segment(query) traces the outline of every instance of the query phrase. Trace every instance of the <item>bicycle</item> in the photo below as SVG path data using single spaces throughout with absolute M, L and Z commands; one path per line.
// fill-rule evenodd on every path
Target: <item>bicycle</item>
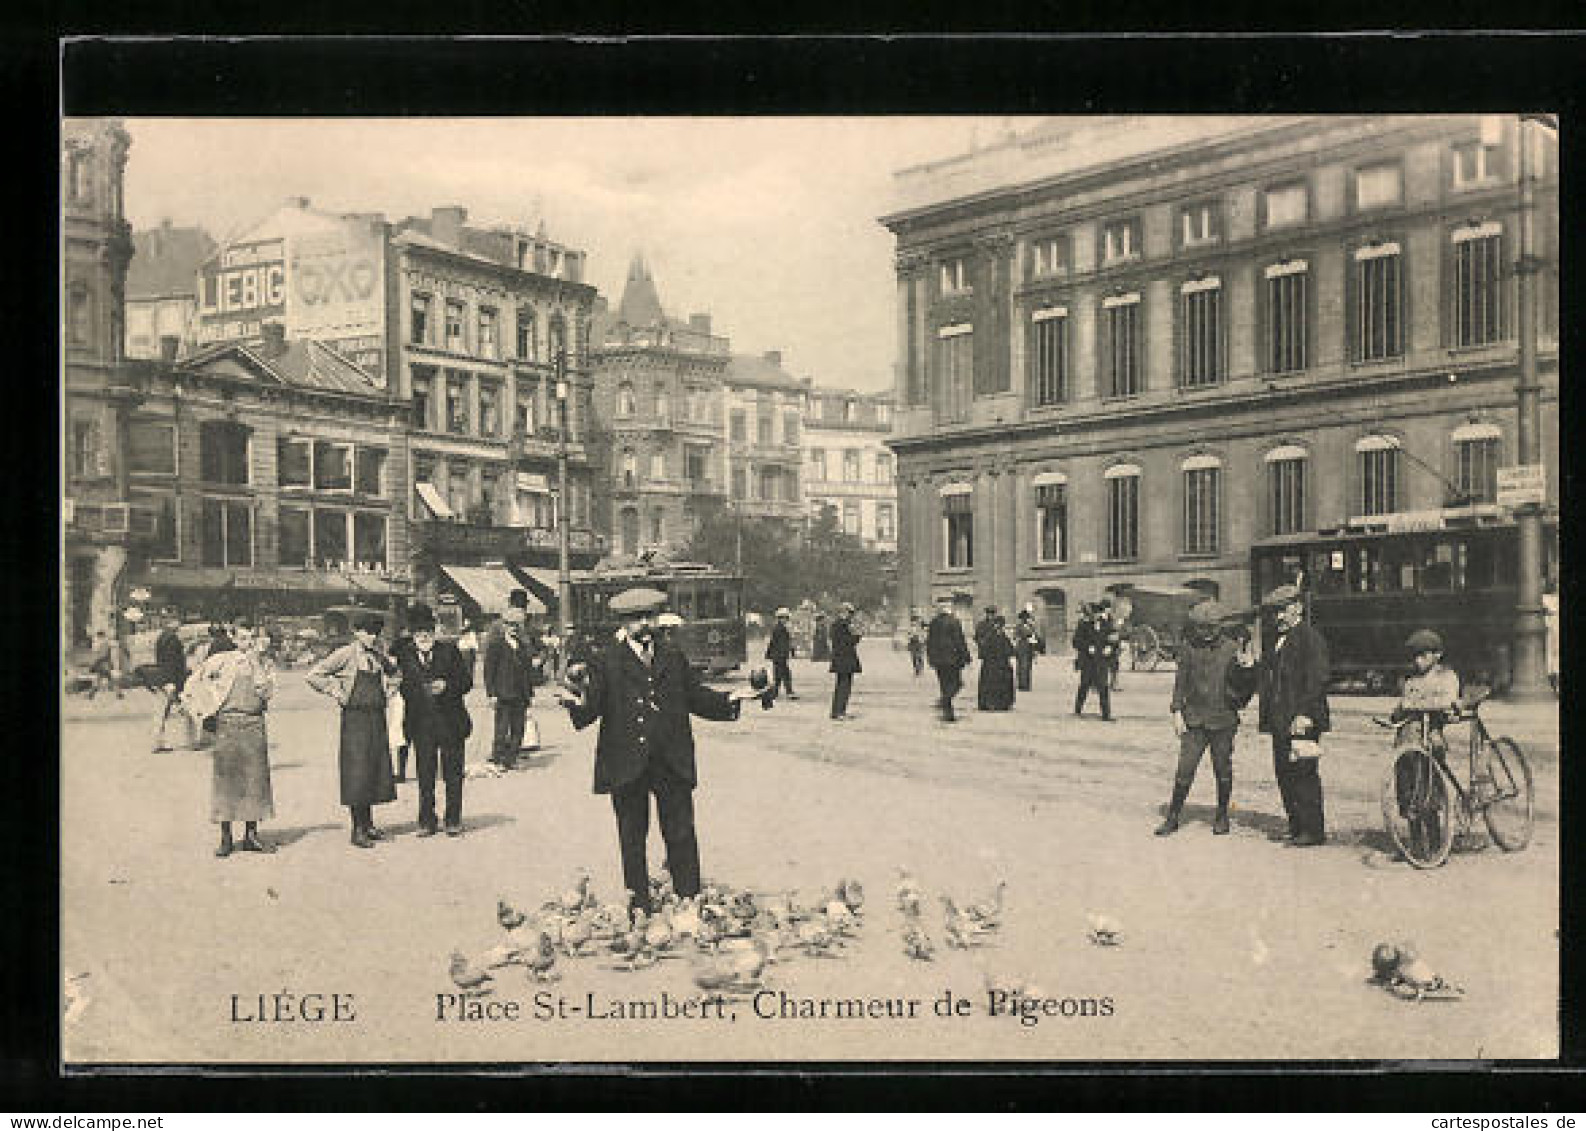
M 1531 771 L 1517 743 L 1506 736 L 1491 736 L 1481 718 L 1479 697 L 1451 709 L 1401 709 L 1390 719 L 1374 718 L 1378 725 L 1397 730 L 1394 756 L 1382 783 L 1381 804 L 1389 837 L 1410 864 L 1419 869 L 1437 868 L 1447 861 L 1456 833 L 1471 830 L 1479 813 L 1493 841 L 1506 852 L 1519 852 L 1529 844 L 1534 826 L 1534 789 Z M 1436 721 L 1469 723 L 1467 786 L 1460 782 L 1442 751 L 1435 751 L 1430 726 Z

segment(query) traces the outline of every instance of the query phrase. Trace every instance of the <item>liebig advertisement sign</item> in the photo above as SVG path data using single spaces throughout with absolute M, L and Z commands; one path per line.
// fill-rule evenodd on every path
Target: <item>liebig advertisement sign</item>
M 202 342 L 244 339 L 259 336 L 263 321 L 285 315 L 287 300 L 285 243 L 279 238 L 231 245 L 200 268 L 197 337 Z

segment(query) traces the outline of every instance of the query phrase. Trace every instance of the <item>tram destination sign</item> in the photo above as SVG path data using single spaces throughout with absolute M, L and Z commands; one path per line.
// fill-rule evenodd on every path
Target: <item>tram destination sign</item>
M 1503 507 L 1517 507 L 1529 504 L 1541 504 L 1545 502 L 1546 486 L 1544 465 L 1532 464 L 1500 468 L 1497 471 L 1497 503 Z

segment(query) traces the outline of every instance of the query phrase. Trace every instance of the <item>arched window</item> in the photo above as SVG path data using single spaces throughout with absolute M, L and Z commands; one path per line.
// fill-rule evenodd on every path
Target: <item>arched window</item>
M 1183 480 L 1183 549 L 1186 554 L 1211 554 L 1219 552 L 1221 461 L 1211 455 L 1197 455 L 1184 460 L 1181 465 Z
M 655 390 L 656 416 L 664 424 L 670 420 L 670 398 L 669 393 L 664 383 L 657 382 Z
M 1365 437 L 1356 443 L 1355 448 L 1359 472 L 1361 514 L 1367 516 L 1393 513 L 1398 510 L 1400 487 L 1400 442 L 1396 437 L 1380 434 Z
M 944 559 L 947 569 L 972 568 L 974 555 L 973 508 L 973 486 L 968 483 L 949 483 L 938 489 L 942 504 L 944 543 Z
M 1067 492 L 1067 476 L 1060 472 L 1045 472 L 1036 475 L 1032 480 L 1036 513 L 1036 535 L 1037 561 L 1042 564 L 1060 564 L 1068 561 Z
M 1457 458 L 1456 483 L 1462 500 L 1472 503 L 1491 503 L 1496 501 L 1497 487 L 1497 472 L 1500 456 L 1501 430 L 1494 424 L 1478 422 L 1470 422 L 1455 430 L 1452 435 Z
M 1268 451 L 1264 458 L 1267 470 L 1268 532 L 1273 535 L 1293 534 L 1305 530 L 1308 453 L 1304 448 L 1294 445 L 1285 445 Z
M 619 520 L 620 549 L 623 554 L 631 556 L 638 552 L 640 516 L 636 507 L 624 507 L 620 513 Z
M 1104 472 L 1107 523 L 1105 553 L 1109 561 L 1129 561 L 1139 558 L 1140 479 L 1141 471 L 1137 464 L 1124 463 L 1113 465 Z
M 632 488 L 636 486 L 637 467 L 637 459 L 635 453 L 630 449 L 623 449 L 621 456 L 621 467 L 622 485 L 626 488 Z
M 631 382 L 624 381 L 619 386 L 617 396 L 617 412 L 619 416 L 631 416 L 636 414 L 636 400 Z

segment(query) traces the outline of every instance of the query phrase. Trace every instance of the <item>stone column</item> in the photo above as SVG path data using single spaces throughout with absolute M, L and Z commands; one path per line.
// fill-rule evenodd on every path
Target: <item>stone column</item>
M 991 459 L 982 459 L 975 462 L 975 505 L 974 588 L 977 607 L 994 601 L 999 560 L 1001 556 L 998 508 L 996 502 L 1000 474 Z
M 999 461 L 1000 474 L 995 481 L 998 486 L 997 505 L 999 513 L 998 522 L 998 564 L 995 602 L 1012 618 L 1017 598 L 1017 576 L 1019 565 L 1025 558 L 1021 547 L 1025 527 L 1020 510 L 1019 476 L 1011 460 L 1004 458 Z

